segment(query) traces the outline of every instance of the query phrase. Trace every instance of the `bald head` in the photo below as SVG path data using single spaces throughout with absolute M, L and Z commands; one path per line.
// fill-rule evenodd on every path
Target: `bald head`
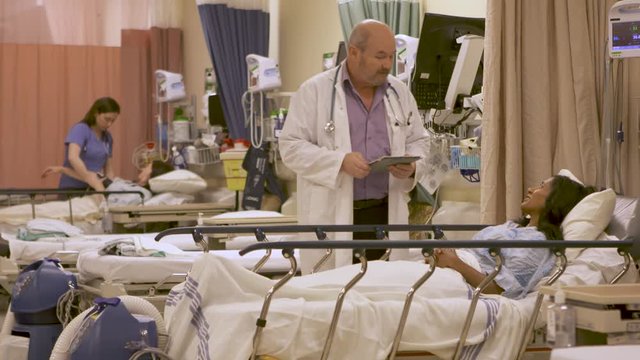
M 370 38 L 378 39 L 379 37 L 393 38 L 394 36 L 392 31 L 388 25 L 379 21 L 371 19 L 367 19 L 357 24 L 354 28 L 353 28 L 349 38 L 349 45 L 354 46 L 361 50 L 366 50 Z
M 392 66 L 395 53 L 395 38 L 390 28 L 384 23 L 374 20 L 364 20 L 356 25 L 353 29 L 349 38 L 349 45 L 346 63 L 350 78 L 356 87 L 360 89 L 365 88 L 372 90 L 386 82 L 389 73 Z

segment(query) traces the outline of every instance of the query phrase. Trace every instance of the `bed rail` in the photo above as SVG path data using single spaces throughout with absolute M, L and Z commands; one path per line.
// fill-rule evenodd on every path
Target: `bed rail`
M 254 225 L 232 226 L 213 226 L 179 227 L 165 230 L 156 235 L 155 240 L 160 241 L 163 237 L 178 234 L 191 234 L 196 244 L 202 248 L 206 254 L 209 250 L 207 234 L 243 234 L 250 233 L 254 234 L 258 242 L 268 242 L 267 234 L 292 233 L 314 233 L 316 240 L 324 241 L 328 239 L 327 232 L 375 232 L 377 240 L 388 240 L 388 231 L 432 231 L 436 239 L 444 239 L 444 230 L 457 230 L 461 231 L 480 230 L 489 225 L 459 225 L 455 224 L 447 225 L 403 225 L 272 225 L 266 226 Z M 317 272 L 324 263 L 329 259 L 333 252 L 333 248 L 327 248 L 325 254 L 314 266 L 311 273 Z M 266 253 L 251 270 L 257 272 L 267 261 L 271 255 L 271 249 L 266 249 Z M 389 258 L 391 251 L 390 247 L 383 255 L 380 260 L 385 260 Z
M 494 270 L 474 291 L 471 305 L 468 310 L 463 329 L 454 354 L 453 359 L 459 359 L 466 339 L 478 299 L 482 290 L 497 274 L 500 270 L 502 262 L 499 249 L 508 248 L 548 248 L 559 258 L 559 268 L 552 274 L 546 285 L 552 285 L 565 270 L 567 263 L 564 253 L 566 248 L 617 248 L 619 253 L 627 259 L 640 260 L 640 239 L 615 241 L 560 241 L 556 240 L 536 241 L 525 240 L 481 241 L 407 240 L 382 241 L 378 240 L 372 241 L 361 240 L 355 241 L 338 241 L 334 240 L 316 241 L 297 241 L 263 242 L 253 244 L 240 251 L 240 256 L 256 250 L 280 249 L 285 257 L 296 249 L 353 249 L 358 251 L 361 267 L 361 271 L 340 291 L 322 356 L 323 360 L 328 357 L 344 294 L 364 276 L 367 260 L 361 249 L 398 249 L 421 248 L 426 262 L 430 264 L 428 271 L 409 289 L 389 358 L 395 358 L 413 294 L 426 280 L 435 269 L 438 260 L 433 260 L 433 248 L 489 248 L 491 253 L 496 259 L 496 266 Z M 534 310 L 521 339 L 518 358 L 522 358 L 528 340 L 533 330 L 542 301 L 543 295 L 538 293 Z M 266 323 L 268 307 L 263 307 L 254 338 L 254 346 L 252 360 L 255 356 L 260 340 L 260 334 Z M 278 282 L 270 291 L 265 298 L 265 303 L 271 300 L 275 291 L 286 283 L 292 276 Z M 289 274 L 294 274 L 297 270 L 297 264 L 293 262 Z M 626 265 L 622 272 L 615 277 L 616 282 L 628 269 Z
M 154 238 L 158 241 L 166 236 L 180 234 L 192 234 L 196 231 L 201 234 L 213 234 L 280 233 L 315 233 L 319 240 L 323 235 L 326 239 L 326 232 L 376 232 L 376 238 L 382 240 L 386 236 L 385 232 L 408 231 L 429 231 L 434 232 L 436 240 L 442 238 L 445 230 L 468 231 L 473 231 L 480 230 L 491 225 L 474 224 L 470 225 L 448 224 L 441 224 L 435 225 L 431 224 L 419 225 L 394 224 L 392 225 L 271 225 L 263 226 L 257 225 L 231 226 L 221 225 L 213 226 L 179 227 L 168 229 L 161 232 Z
M 90 195 L 99 194 L 104 195 L 108 198 L 109 195 L 118 194 L 137 194 L 140 196 L 142 205 L 144 205 L 144 193 L 140 191 L 105 191 L 83 190 L 55 189 L 47 188 L 10 188 L 6 189 L 0 189 L 0 195 L 5 195 L 9 196 L 16 195 L 29 195 L 32 212 L 32 219 L 36 218 L 35 200 L 37 195 L 52 195 L 65 196 L 69 204 L 69 212 L 70 222 L 73 226 L 73 219 L 72 198 L 81 195 Z

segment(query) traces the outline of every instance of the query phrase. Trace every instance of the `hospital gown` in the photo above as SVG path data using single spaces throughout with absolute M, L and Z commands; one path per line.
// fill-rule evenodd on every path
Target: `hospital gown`
M 494 280 L 504 291 L 502 295 L 514 299 L 520 299 L 533 290 L 536 285 L 542 278 L 550 273 L 554 266 L 555 260 L 549 249 L 537 248 L 505 248 L 500 250 L 504 258 L 504 262 L 501 270 Z M 488 227 L 480 231 L 474 236 L 474 240 L 546 240 L 546 236 L 535 227 L 522 227 L 511 221 L 504 224 Z M 496 261 L 489 255 L 489 249 L 468 249 L 478 259 L 482 271 L 486 273 L 492 272 Z

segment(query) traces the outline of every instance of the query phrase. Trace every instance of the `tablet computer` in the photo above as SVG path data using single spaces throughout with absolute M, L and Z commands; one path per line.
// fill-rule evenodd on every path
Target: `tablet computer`
M 422 158 L 419 156 L 384 156 L 369 163 L 372 172 L 386 171 L 388 166 L 399 164 L 408 164 L 416 161 Z

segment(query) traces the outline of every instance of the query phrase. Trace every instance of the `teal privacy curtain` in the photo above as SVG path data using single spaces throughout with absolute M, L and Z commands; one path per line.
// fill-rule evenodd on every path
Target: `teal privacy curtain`
M 419 0 L 337 0 L 340 19 L 345 40 L 348 40 L 349 35 L 354 25 L 365 19 L 375 19 L 384 22 L 389 25 L 395 34 L 401 34 L 418 37 L 419 33 L 420 7 Z

